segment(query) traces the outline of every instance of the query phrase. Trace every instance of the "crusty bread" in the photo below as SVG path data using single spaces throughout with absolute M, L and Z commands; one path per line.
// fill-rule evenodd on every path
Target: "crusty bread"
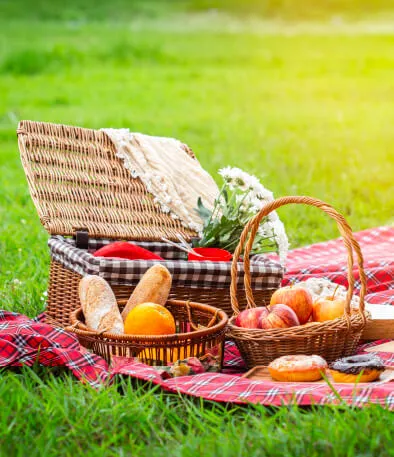
M 86 325 L 93 330 L 104 331 L 120 334 L 124 334 L 124 325 L 117 303 L 116 298 L 109 284 L 101 277 L 94 275 L 89 275 L 82 278 L 79 284 L 79 294 L 83 313 L 84 313 Z
M 148 269 L 142 277 L 130 297 L 122 313 L 123 320 L 125 320 L 130 311 L 139 304 L 150 302 L 165 306 L 169 295 L 172 283 L 172 278 L 170 273 L 167 268 L 160 264 L 157 264 Z

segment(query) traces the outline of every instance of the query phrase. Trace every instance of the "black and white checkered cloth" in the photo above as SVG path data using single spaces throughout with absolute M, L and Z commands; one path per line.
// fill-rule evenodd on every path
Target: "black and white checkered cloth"
M 75 240 L 57 235 L 50 238 L 48 243 L 52 259 L 60 263 L 65 267 L 83 276 L 88 275 L 99 275 L 112 284 L 135 286 L 147 269 L 159 262 L 166 266 L 172 276 L 174 286 L 193 288 L 216 288 L 220 289 L 229 288 L 231 281 L 231 262 L 188 262 L 184 253 L 162 242 L 138 242 L 134 243 L 151 251 L 166 259 L 165 261 L 149 260 L 123 260 L 100 257 L 95 257 L 91 254 L 99 248 L 114 241 L 113 240 L 95 239 L 89 240 L 89 250 L 78 249 L 75 245 Z M 252 258 L 250 266 L 252 287 L 256 290 L 267 289 L 279 288 L 284 274 L 283 266 L 261 255 Z M 243 289 L 243 263 L 239 262 L 238 267 L 239 272 L 238 283 L 239 288 Z

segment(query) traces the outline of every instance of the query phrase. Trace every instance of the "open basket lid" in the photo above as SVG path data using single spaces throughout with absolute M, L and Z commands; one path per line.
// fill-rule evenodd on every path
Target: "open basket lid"
M 27 178 L 31 195 L 43 226 L 51 235 L 75 235 L 77 231 L 86 230 L 92 238 L 102 238 L 155 241 L 165 237 L 177 241 L 176 234 L 180 233 L 188 240 L 197 233 L 184 227 L 179 221 L 164 213 L 139 178 L 133 178 L 116 155 L 116 147 L 105 132 L 101 131 L 57 124 L 28 121 L 21 121 L 18 126 L 18 141 L 22 162 Z M 185 152 L 195 159 L 193 152 L 184 144 Z

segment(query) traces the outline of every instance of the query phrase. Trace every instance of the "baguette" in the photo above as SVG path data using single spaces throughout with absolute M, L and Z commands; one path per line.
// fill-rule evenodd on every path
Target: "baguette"
M 117 303 L 116 298 L 109 284 L 101 277 L 94 275 L 89 275 L 82 278 L 79 284 L 79 293 L 82 309 L 87 327 L 94 330 L 120 334 L 124 334 L 124 325 Z
M 150 302 L 165 306 L 169 295 L 172 283 L 172 278 L 170 273 L 167 268 L 160 264 L 157 264 L 147 270 L 140 280 L 129 299 L 122 313 L 123 320 L 125 320 L 130 311 L 136 306 L 143 303 Z

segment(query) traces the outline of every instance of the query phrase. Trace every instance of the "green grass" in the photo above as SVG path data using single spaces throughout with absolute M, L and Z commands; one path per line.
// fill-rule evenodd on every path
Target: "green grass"
M 2 430 L 0 441 L 1 455 L 25 456 L 28 449 L 30 457 L 39 456 L 139 456 L 160 457 L 165 453 L 171 456 L 276 456 L 372 456 L 384 457 L 392 455 L 392 413 L 375 406 L 362 410 L 327 407 L 304 410 L 300 408 L 284 408 L 269 409 L 257 405 L 241 407 L 218 404 L 167 394 L 125 381 L 119 385 L 97 391 L 75 382 L 69 377 L 38 376 L 34 371 L 24 370 L 19 374 L 5 372 L 0 383 L 0 423 Z
M 2 307 L 33 316 L 43 309 L 42 293 L 46 290 L 48 262 L 47 237 L 38 220 L 19 159 L 15 131 L 18 119 L 29 119 L 66 123 L 88 127 L 125 127 L 151 134 L 174 136 L 189 144 L 210 173 L 225 165 L 239 166 L 259 176 L 276 195 L 307 194 L 327 200 L 345 214 L 355 230 L 393 223 L 394 192 L 393 105 L 394 35 L 373 32 L 342 33 L 326 27 L 313 33 L 306 27 L 296 34 L 288 24 L 256 22 L 202 10 L 208 2 L 127 2 L 118 0 L 112 9 L 109 2 L 69 2 L 61 9 L 59 3 L 40 0 L 33 9 L 27 1 L 0 2 L 0 256 L 0 296 Z M 96 392 L 66 376 L 55 378 L 40 371 L 41 380 L 31 371 L 16 374 L 5 371 L 0 376 L 0 455 L 50 455 L 79 455 L 86 450 L 92 455 L 162 455 L 164 448 L 171 455 L 244 455 L 247 448 L 250 455 L 392 455 L 393 440 L 389 433 L 393 416 L 376 407 L 364 411 L 327 409 L 307 410 L 222 407 L 126 386 L 123 396 L 114 388 Z M 293 246 L 337 237 L 335 224 L 312 208 L 290 207 L 280 211 Z M 239 13 L 236 2 L 216 2 L 216 8 Z M 277 15 L 282 15 L 286 2 L 273 3 Z

